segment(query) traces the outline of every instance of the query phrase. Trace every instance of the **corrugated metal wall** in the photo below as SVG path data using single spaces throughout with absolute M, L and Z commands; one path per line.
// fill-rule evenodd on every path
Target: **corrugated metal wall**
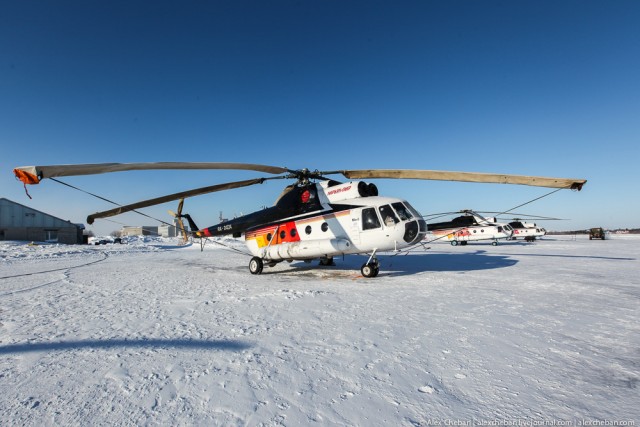
M 53 234 L 49 231 L 55 230 L 59 243 L 64 243 L 71 244 L 82 243 L 82 229 L 74 224 L 36 210 L 0 197 L 0 238 L 7 240 L 26 240 L 43 241 Z
M 6 199 L 0 199 L 0 226 L 7 227 L 69 227 L 70 223 L 27 207 L 12 202 Z

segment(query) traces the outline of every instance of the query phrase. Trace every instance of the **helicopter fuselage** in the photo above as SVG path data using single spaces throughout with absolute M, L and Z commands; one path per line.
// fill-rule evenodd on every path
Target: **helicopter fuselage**
M 289 186 L 272 207 L 224 222 L 200 231 L 205 236 L 227 235 L 244 236 L 247 247 L 253 255 L 269 263 L 294 260 L 327 259 L 344 254 L 371 253 L 382 251 L 398 250 L 417 244 L 425 237 L 426 223 L 409 203 L 401 199 L 378 196 L 376 187 L 360 181 L 343 183 L 331 181 Z

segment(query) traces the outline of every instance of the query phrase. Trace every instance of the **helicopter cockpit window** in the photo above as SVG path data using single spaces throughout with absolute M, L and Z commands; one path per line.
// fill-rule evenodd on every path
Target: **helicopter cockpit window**
M 374 208 L 365 208 L 362 212 L 362 224 L 363 230 L 367 230 L 371 229 L 380 228 L 381 226 L 380 222 L 377 216 Z
M 392 204 L 392 206 L 395 210 L 402 221 L 408 220 L 412 218 L 413 218 L 413 216 L 409 210 L 401 203 L 397 202 Z
M 392 226 L 399 222 L 399 221 L 392 208 L 388 205 L 384 205 L 379 207 L 380 214 L 386 226 Z
M 421 216 L 409 202 L 405 201 L 404 200 L 404 204 L 409 211 L 414 217 L 421 218 Z

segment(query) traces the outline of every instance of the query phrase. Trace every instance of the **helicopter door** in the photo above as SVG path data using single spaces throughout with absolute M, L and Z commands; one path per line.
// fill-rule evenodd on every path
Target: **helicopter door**
M 350 211 L 351 223 L 351 229 L 347 231 L 350 239 L 354 245 L 358 246 L 360 243 L 361 223 L 361 219 L 355 215 L 354 211 Z

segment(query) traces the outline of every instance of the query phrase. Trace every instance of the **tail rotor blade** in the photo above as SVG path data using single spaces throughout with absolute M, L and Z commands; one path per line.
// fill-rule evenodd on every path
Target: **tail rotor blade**
M 178 224 L 179 227 L 182 234 L 184 243 L 187 243 L 188 239 L 188 236 L 184 226 L 184 224 L 182 220 L 182 211 L 184 203 L 184 198 L 181 198 L 178 205 L 178 211 L 176 215 L 175 216 L 177 220 Z
M 182 211 L 184 203 L 184 198 L 181 198 L 178 205 L 177 216 L 179 217 L 182 213 Z

